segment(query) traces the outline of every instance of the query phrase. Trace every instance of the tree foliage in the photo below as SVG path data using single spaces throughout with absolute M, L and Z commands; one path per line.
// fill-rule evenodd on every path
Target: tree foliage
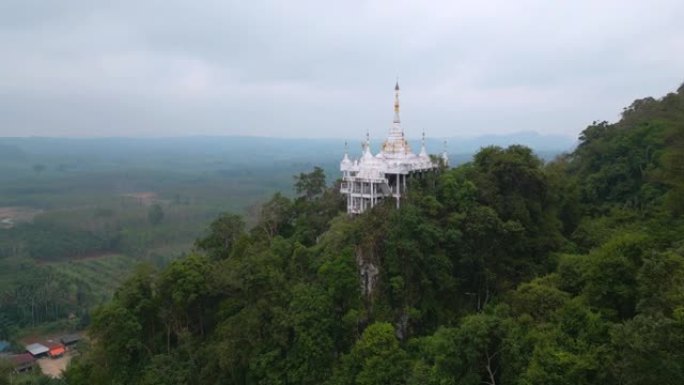
M 661 99 L 647 98 L 633 102 L 617 123 L 596 122 L 583 131 L 577 149 L 546 165 L 526 146 L 484 147 L 469 163 L 410 180 L 409 195 L 398 211 L 389 203 L 357 217 L 346 216 L 338 185 L 327 187 L 321 168 L 295 176 L 296 198 L 276 194 L 262 206 L 256 223 L 249 231 L 239 216 L 222 213 L 196 243 L 197 250 L 160 271 L 143 267 L 119 289 L 112 301 L 95 310 L 89 332 L 94 342 L 93 350 L 76 360 L 66 373 L 69 383 L 184 384 L 673 384 L 684 382 L 684 242 L 683 194 L 684 95 L 682 89 Z

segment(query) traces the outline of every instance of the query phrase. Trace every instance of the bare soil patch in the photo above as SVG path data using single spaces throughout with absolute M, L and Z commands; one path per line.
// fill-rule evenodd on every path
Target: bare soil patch
M 32 221 L 35 216 L 43 212 L 43 210 L 36 209 L 28 207 L 21 207 L 5 206 L 0 208 L 0 228 L 10 228 L 19 223 L 24 222 L 28 222 Z
M 136 192 L 134 193 L 130 193 L 122 194 L 122 196 L 129 198 L 137 202 L 142 205 L 150 205 L 154 203 L 158 200 L 157 197 L 157 193 L 153 192 Z
M 58 358 L 41 358 L 37 360 L 39 366 L 42 372 L 47 376 L 54 378 L 60 378 L 63 372 L 71 360 L 73 356 L 74 352 L 68 350 L 64 355 Z

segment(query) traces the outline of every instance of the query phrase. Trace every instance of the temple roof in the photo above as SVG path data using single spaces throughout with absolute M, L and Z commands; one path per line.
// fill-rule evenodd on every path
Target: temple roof
M 420 154 L 413 153 L 405 137 L 400 120 L 399 86 L 398 81 L 395 86 L 394 111 L 394 118 L 387 137 L 383 144 L 379 153 L 373 156 L 370 147 L 369 133 L 367 132 L 365 141 L 363 145 L 363 152 L 361 158 L 355 161 L 351 161 L 348 156 L 345 143 L 345 154 L 340 166 L 342 171 L 349 171 L 356 172 L 357 177 L 367 179 L 376 179 L 387 173 L 394 173 L 405 174 L 414 171 L 431 169 L 435 167 L 427 154 L 424 135 Z

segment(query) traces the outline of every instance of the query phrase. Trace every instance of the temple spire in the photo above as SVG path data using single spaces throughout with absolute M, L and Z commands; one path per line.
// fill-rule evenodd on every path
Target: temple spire
M 397 124 L 396 125 L 400 124 L 400 109 L 399 96 L 400 90 L 398 82 L 398 78 L 395 85 L 395 90 L 394 111 L 394 118 L 393 123 Z
M 364 152 L 370 153 L 370 137 L 369 130 L 367 130 L 366 134 L 366 138 L 364 144 Z
M 399 99 L 400 89 L 397 78 L 395 85 L 394 112 L 394 116 L 393 123 L 390 128 L 388 136 L 382 147 L 381 152 L 386 156 L 392 156 L 392 157 L 409 154 L 411 152 L 410 147 L 404 136 L 404 131 L 400 122 L 400 104 Z
M 425 145 L 425 132 L 424 129 L 422 133 L 421 150 L 419 156 L 423 157 L 427 157 L 428 156 Z

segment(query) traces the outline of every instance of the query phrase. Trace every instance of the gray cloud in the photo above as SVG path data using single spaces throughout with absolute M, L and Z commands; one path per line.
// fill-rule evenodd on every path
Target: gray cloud
M 298 1 L 167 1 L 4 0 L 0 10 L 0 136 L 48 135 L 105 136 L 152 136 L 204 134 L 337 137 L 360 136 L 368 129 L 378 137 L 390 126 L 393 76 L 401 75 L 403 116 L 408 135 L 416 137 L 424 128 L 431 136 L 462 136 L 532 130 L 574 136 L 594 119 L 615 120 L 619 111 L 637 97 L 658 96 L 676 88 L 684 78 L 684 4 L 680 1 L 581 1 L 565 2 L 496 0 L 485 2 L 350 1 L 344 2 Z

